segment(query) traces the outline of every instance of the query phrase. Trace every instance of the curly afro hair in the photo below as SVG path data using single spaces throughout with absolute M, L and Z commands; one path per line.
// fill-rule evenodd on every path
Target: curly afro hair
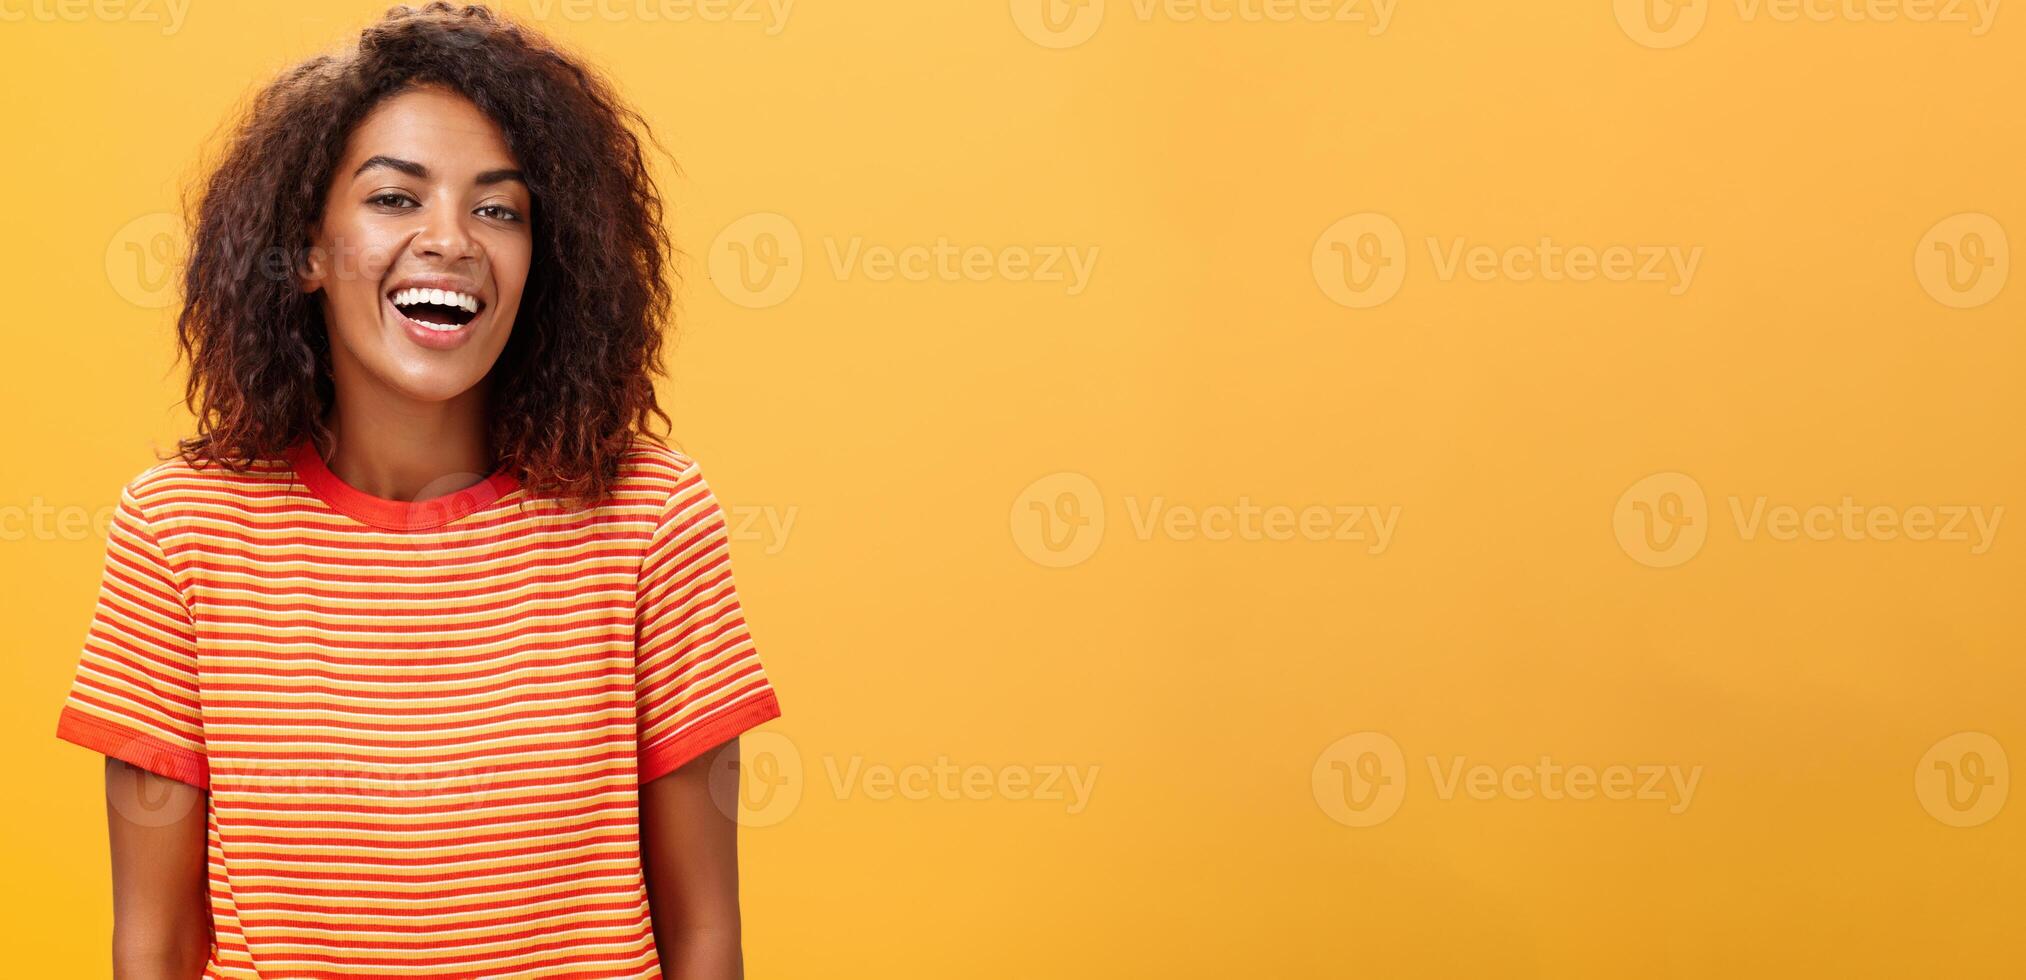
M 636 434 L 656 443 L 649 416 L 671 425 L 653 390 L 673 298 L 671 252 L 660 198 L 644 158 L 643 141 L 659 148 L 642 116 L 619 101 L 609 81 L 538 34 L 478 6 L 436 2 L 421 8 L 395 7 L 342 52 L 314 57 L 284 72 L 254 95 L 209 174 L 186 204 L 192 236 L 176 330 L 178 347 L 191 366 L 184 401 L 196 417 L 196 435 L 178 442 L 176 456 L 239 471 L 309 435 L 328 454 L 333 435 L 322 421 L 334 398 L 328 335 L 316 295 L 301 292 L 296 276 L 350 132 L 380 101 L 415 86 L 441 84 L 465 96 L 500 127 L 534 198 L 532 263 L 515 327 L 494 368 L 487 437 L 500 465 L 512 471 L 531 494 L 597 502 L 605 497 Z

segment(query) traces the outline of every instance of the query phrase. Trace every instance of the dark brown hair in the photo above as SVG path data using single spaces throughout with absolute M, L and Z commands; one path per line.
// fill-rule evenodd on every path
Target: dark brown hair
M 328 453 L 332 436 L 322 420 L 334 397 L 328 334 L 316 296 L 299 290 L 296 276 L 350 132 L 380 101 L 416 85 L 442 84 L 466 97 L 501 128 L 534 199 L 530 274 L 509 340 L 493 369 L 487 434 L 492 452 L 532 494 L 600 501 L 611 486 L 634 432 L 660 442 L 647 428 L 651 415 L 670 425 L 653 388 L 672 300 L 670 248 L 659 198 L 642 149 L 654 140 L 643 117 L 619 101 L 609 81 L 538 34 L 480 7 L 434 2 L 422 8 L 394 7 L 343 53 L 317 56 L 286 71 L 255 94 L 188 209 L 191 232 L 176 339 L 191 368 L 184 401 L 197 418 L 197 435 L 178 442 L 177 456 L 238 471 L 309 434 Z

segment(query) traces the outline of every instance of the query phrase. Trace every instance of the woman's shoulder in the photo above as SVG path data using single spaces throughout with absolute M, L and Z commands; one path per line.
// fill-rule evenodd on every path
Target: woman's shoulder
M 192 493 L 219 493 L 265 487 L 288 478 L 292 467 L 282 458 L 239 461 L 230 465 L 214 460 L 192 458 L 179 453 L 147 465 L 126 481 L 122 490 L 141 504 L 171 499 Z
M 701 478 L 697 460 L 681 449 L 667 444 L 652 436 L 636 433 L 621 459 L 616 490 L 623 496 L 664 501 L 675 495 L 681 488 L 695 484 Z
M 635 433 L 621 461 L 620 476 L 622 480 L 647 481 L 660 481 L 673 485 L 688 477 L 697 465 L 696 460 L 681 449 L 664 443 L 654 436 Z
M 232 466 L 211 459 L 195 459 L 179 453 L 163 458 L 144 466 L 123 483 L 118 491 L 116 509 L 125 523 L 147 527 L 157 536 L 169 534 L 200 517 L 243 514 L 275 498 L 278 489 L 289 482 L 291 468 L 285 459 L 259 459 L 235 462 Z

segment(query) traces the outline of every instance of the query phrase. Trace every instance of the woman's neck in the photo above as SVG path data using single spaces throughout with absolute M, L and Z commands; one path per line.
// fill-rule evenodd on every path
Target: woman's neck
M 324 462 L 343 482 L 366 494 L 392 500 L 415 501 L 450 494 L 485 480 L 497 467 L 487 442 L 484 384 L 446 401 L 424 403 L 383 396 L 346 398 L 342 390 L 324 422 L 334 435 L 333 449 Z

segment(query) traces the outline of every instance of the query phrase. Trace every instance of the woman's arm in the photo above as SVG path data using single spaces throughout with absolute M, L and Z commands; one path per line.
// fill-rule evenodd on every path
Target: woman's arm
M 113 973 L 116 980 L 185 980 L 202 976 L 213 942 L 206 886 L 207 856 L 206 792 L 186 783 L 158 775 L 109 756 L 104 769 L 113 884 Z
M 648 886 L 653 928 L 664 973 L 687 980 L 743 980 L 738 885 L 736 821 L 713 802 L 710 785 L 712 761 L 725 756 L 734 761 L 731 777 L 736 779 L 737 739 L 733 739 L 641 787 L 641 825 L 643 868 Z

